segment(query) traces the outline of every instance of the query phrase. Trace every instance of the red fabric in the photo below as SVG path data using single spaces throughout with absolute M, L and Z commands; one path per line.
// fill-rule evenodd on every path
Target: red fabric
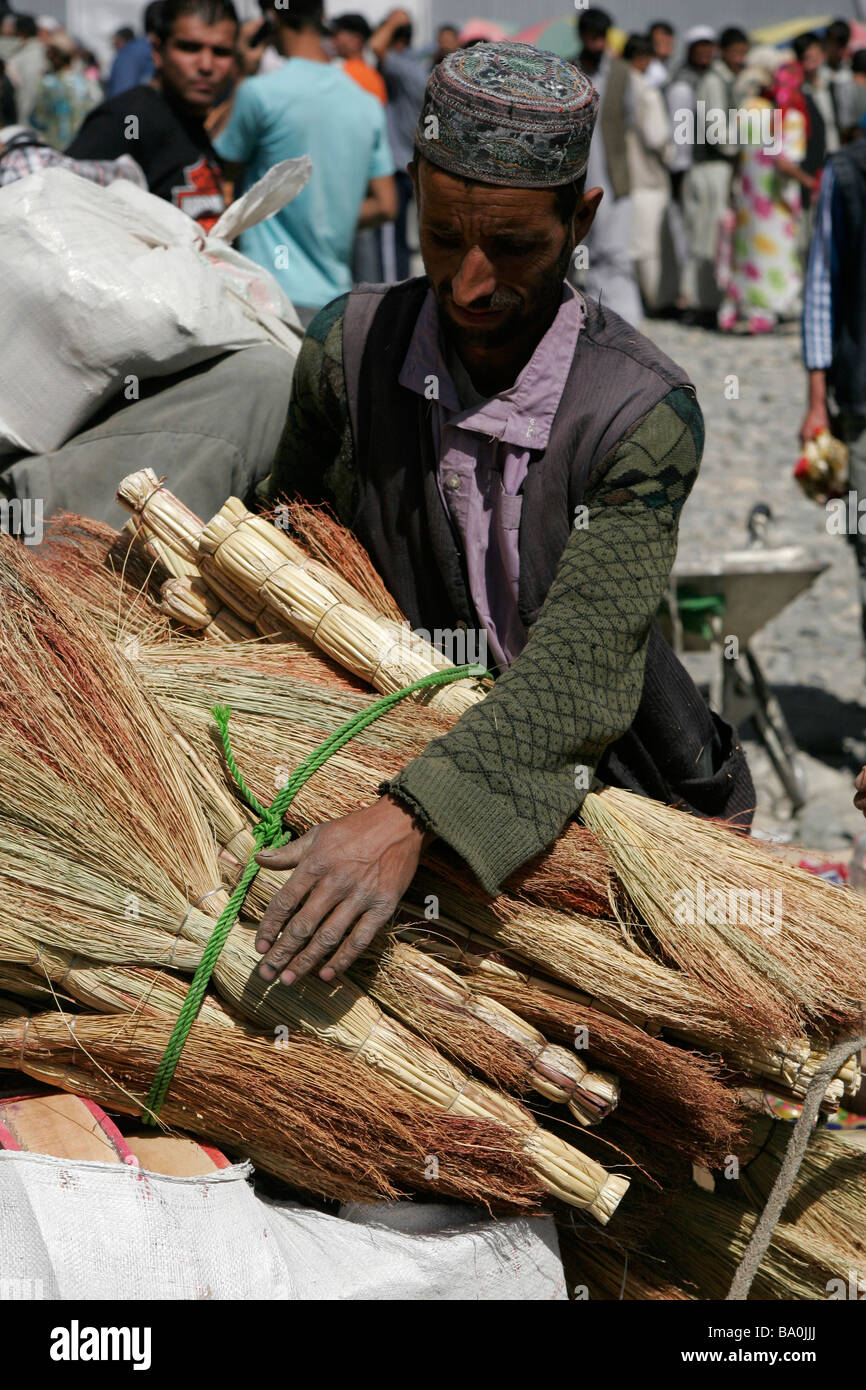
M 802 66 L 798 61 L 782 65 L 776 72 L 771 92 L 771 99 L 774 105 L 781 108 L 783 112 L 793 108 L 799 111 L 805 119 L 807 139 L 810 133 L 810 124 L 807 105 L 802 89 L 804 74 Z

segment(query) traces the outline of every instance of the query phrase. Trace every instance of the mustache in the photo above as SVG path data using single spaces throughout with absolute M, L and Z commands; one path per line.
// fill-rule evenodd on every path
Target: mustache
M 522 307 L 523 302 L 519 294 L 511 290 L 497 288 L 492 295 L 477 302 L 473 307 L 488 309 L 495 311 L 516 307 Z M 453 300 L 453 286 L 451 281 L 440 287 L 438 298 L 447 298 Z

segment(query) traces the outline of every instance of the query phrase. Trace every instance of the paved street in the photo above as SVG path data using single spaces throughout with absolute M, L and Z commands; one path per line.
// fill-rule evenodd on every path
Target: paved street
M 686 367 L 695 382 L 708 429 L 701 476 L 682 516 L 680 558 L 700 561 L 746 544 L 746 521 L 754 504 L 765 501 L 774 514 L 768 537 L 770 546 L 798 544 L 831 566 L 810 591 L 798 598 L 754 640 L 754 647 L 803 752 L 810 799 L 794 823 L 780 785 L 760 746 L 749 738 L 747 746 L 758 791 L 758 828 L 818 849 L 844 850 L 866 823 L 851 805 L 853 775 L 866 758 L 866 668 L 861 640 L 854 554 L 844 538 L 827 534 L 823 509 L 803 496 L 791 473 L 800 448 L 797 434 L 804 410 L 805 376 L 801 365 L 799 333 L 792 328 L 781 334 L 759 338 L 725 336 L 668 322 L 651 322 L 643 327 L 665 352 Z M 698 680 L 708 680 L 708 659 L 698 655 L 686 658 Z M 726 377 L 738 377 L 739 399 L 726 399 Z

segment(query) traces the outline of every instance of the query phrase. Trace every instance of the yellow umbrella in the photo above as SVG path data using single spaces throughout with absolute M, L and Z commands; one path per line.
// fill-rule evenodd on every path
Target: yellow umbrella
M 750 31 L 750 37 L 754 42 L 775 45 L 779 45 L 788 41 L 805 32 L 822 29 L 832 22 L 833 16 L 829 15 L 806 17 L 788 20 Z

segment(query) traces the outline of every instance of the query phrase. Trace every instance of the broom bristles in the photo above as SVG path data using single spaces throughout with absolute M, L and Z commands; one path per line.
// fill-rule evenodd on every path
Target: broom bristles
M 610 789 L 587 796 L 581 817 L 598 832 L 616 866 L 619 877 L 663 955 L 734 1008 L 782 1036 L 799 1033 L 804 1025 L 830 1019 L 838 1027 L 856 1023 L 866 994 L 866 912 L 850 896 L 768 853 L 754 840 L 651 800 Z
M 407 1190 L 428 1190 L 509 1210 L 539 1206 L 539 1191 L 513 1143 L 497 1126 L 430 1115 L 379 1077 L 366 1077 L 361 1087 L 344 1058 L 322 1043 L 299 1040 L 284 1048 L 195 1023 L 179 1062 L 165 1111 L 167 1120 L 229 1146 L 277 1159 L 277 1175 L 298 1183 L 294 1165 L 300 1164 L 301 1184 L 335 1200 L 392 1198 Z M 172 1020 L 145 1013 L 132 1016 L 77 1015 L 68 1020 L 57 1014 L 42 1014 L 0 1026 L 0 1063 L 57 1081 L 59 1066 L 69 1062 L 88 1079 L 87 1089 L 124 1113 L 138 1113 L 171 1031 Z M 425 1176 L 431 1154 L 441 1155 L 437 1180 Z

